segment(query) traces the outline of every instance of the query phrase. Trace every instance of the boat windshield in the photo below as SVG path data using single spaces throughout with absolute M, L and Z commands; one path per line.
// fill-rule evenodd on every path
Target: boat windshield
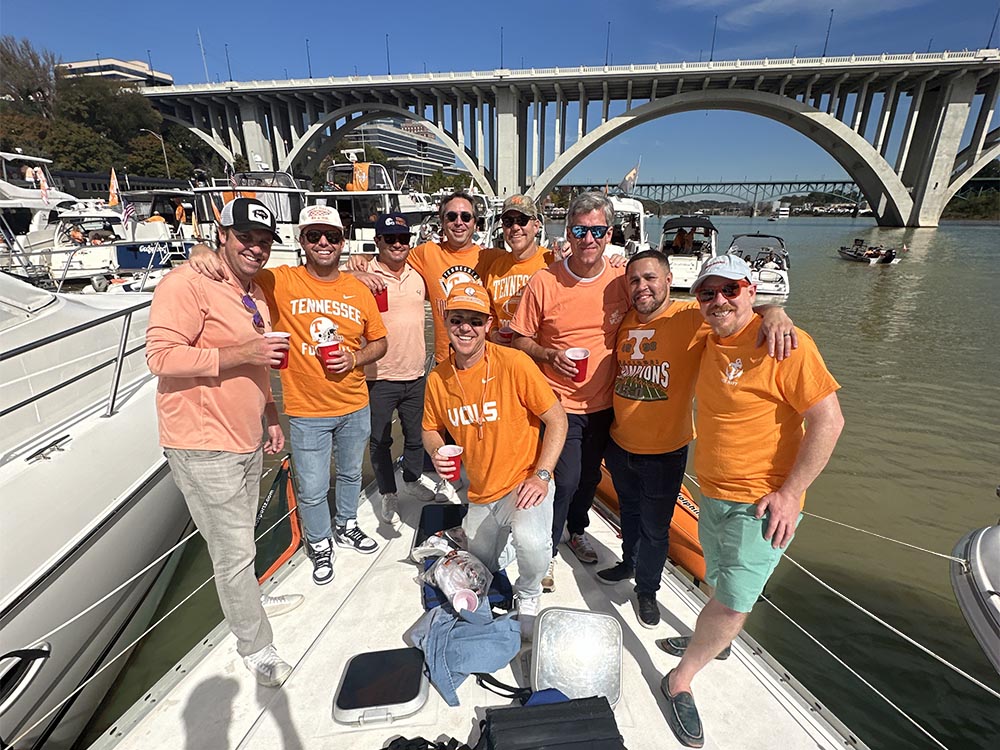
M 391 191 L 395 189 L 384 165 L 364 162 L 335 164 L 327 168 L 325 189 L 336 191 Z
M 250 187 L 281 187 L 294 188 L 298 187 L 295 182 L 294 178 L 289 174 L 285 172 L 244 172 L 235 174 L 236 185 Z

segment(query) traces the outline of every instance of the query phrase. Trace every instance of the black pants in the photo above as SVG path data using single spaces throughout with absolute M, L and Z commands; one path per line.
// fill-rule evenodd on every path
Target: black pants
M 555 468 L 555 479 L 556 485 L 553 516 L 553 539 L 552 548 L 554 557 L 565 524 L 571 534 L 583 533 L 589 523 L 589 513 L 601 475 L 600 467 L 614 415 L 611 408 L 590 414 L 568 414 L 568 431 L 566 441 Z
M 688 446 L 664 454 L 637 454 L 626 452 L 612 439 L 607 443 L 606 462 L 618 497 L 622 537 L 623 561 L 635 569 L 636 593 L 654 593 L 659 589 L 661 573 L 667 558 L 670 526 L 686 465 Z
M 398 412 L 404 439 L 403 459 L 402 464 L 404 481 L 416 481 L 423 471 L 424 459 L 421 425 L 424 405 L 425 376 L 415 380 L 406 381 L 368 380 L 371 419 L 370 456 L 380 494 L 388 494 L 397 492 L 391 448 L 393 442 L 392 433 L 392 420 L 394 411 Z

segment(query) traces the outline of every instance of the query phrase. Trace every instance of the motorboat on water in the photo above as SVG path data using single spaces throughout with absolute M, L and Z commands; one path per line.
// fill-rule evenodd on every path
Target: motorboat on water
M 614 218 L 611 233 L 611 240 L 604 254 L 612 253 L 621 254 L 629 257 L 644 250 L 651 249 L 647 236 L 645 224 L 645 210 L 643 204 L 637 199 L 626 196 L 616 195 L 609 195 L 614 209 Z
M 298 218 L 302 208 L 306 205 L 306 191 L 290 173 L 278 171 L 251 171 L 235 173 L 228 178 L 213 178 L 205 184 L 196 184 L 192 189 L 195 232 L 196 239 L 214 242 L 217 232 L 217 223 L 224 205 L 237 197 L 254 198 L 265 204 L 275 214 L 277 231 L 280 239 L 273 244 L 266 267 L 285 265 L 301 265 L 302 257 L 298 239 Z
M 0 745 L 69 750 L 120 670 L 125 658 L 112 660 L 145 629 L 176 561 L 154 561 L 179 541 L 190 521 L 182 496 L 174 484 L 159 442 L 155 406 L 156 380 L 145 366 L 144 341 L 151 295 L 56 295 L 0 272 L 0 444 L 0 524 L 5 537 L 0 552 Z
M 971 531 L 958 542 L 952 554 L 961 560 L 951 562 L 951 580 L 958 604 L 972 632 L 995 669 L 1000 673 L 1000 521 L 993 525 Z M 1000 486 L 996 491 L 1000 497 Z
M 705 261 L 717 255 L 717 241 L 718 231 L 708 216 L 703 214 L 671 218 L 664 223 L 658 249 L 668 256 L 673 280 L 670 288 L 689 292 Z
M 841 246 L 838 250 L 839 256 L 847 261 L 866 263 L 870 265 L 882 265 L 897 264 L 900 260 L 896 248 L 887 248 L 882 245 L 868 245 L 863 238 L 856 238 L 851 246 Z M 907 252 L 905 244 L 900 252 Z
M 124 218 L 118 207 L 113 207 L 100 200 L 75 201 L 58 211 L 56 221 L 50 227 L 30 233 L 25 237 L 24 247 L 31 247 L 30 256 L 34 262 L 48 269 L 49 275 L 59 289 L 64 281 L 90 280 L 96 277 L 112 277 L 133 272 L 167 269 L 186 258 L 192 243 L 177 236 L 165 221 L 137 221 Z
M 429 194 L 413 190 L 408 191 L 404 190 L 399 194 L 399 209 L 411 227 L 415 227 L 423 224 L 429 220 L 433 220 L 437 216 L 438 208 Z
M 338 723 L 331 714 L 332 695 L 349 661 L 360 652 L 400 648 L 408 643 L 406 631 L 423 613 L 420 588 L 413 580 L 416 569 L 407 562 L 424 503 L 401 503 L 395 524 L 378 522 L 373 506 L 380 501 L 375 485 L 365 488 L 358 513 L 360 525 L 378 535 L 381 547 L 373 555 L 337 555 L 335 579 L 320 588 L 311 582 L 311 567 L 301 550 L 271 575 L 272 595 L 303 592 L 306 601 L 291 614 L 273 621 L 277 647 L 294 671 L 279 690 L 261 689 L 240 662 L 227 627 L 222 623 L 188 654 L 92 745 L 92 750 L 167 750 L 182 746 L 262 748 L 378 748 L 394 737 L 453 737 L 474 746 L 483 709 L 509 702 L 468 679 L 456 690 L 461 704 L 452 708 L 432 689 L 424 706 L 413 715 L 389 721 L 385 711 L 373 710 L 359 724 Z M 656 631 L 641 627 L 624 587 L 613 597 L 585 565 L 563 549 L 557 565 L 555 590 L 543 595 L 541 613 L 554 606 L 607 614 L 622 626 L 624 645 L 620 696 L 613 713 L 629 750 L 659 749 L 672 741 L 664 716 L 667 707 L 658 687 L 659 679 L 677 662 L 653 644 L 673 628 L 688 634 L 706 598 L 694 582 L 670 563 L 664 568 L 658 600 L 670 624 Z M 867 747 L 754 640 L 743 633 L 733 646 L 734 658 L 712 665 L 712 688 L 699 691 L 698 704 L 713 747 L 722 749 L 771 746 L 824 748 Z M 605 474 L 589 533 L 602 560 L 610 563 L 620 552 L 619 523 Z M 678 541 L 696 529 L 697 507 L 685 492 L 680 500 L 671 533 L 674 560 L 697 571 L 700 549 L 695 538 Z M 526 643 L 510 664 L 494 674 L 504 683 L 528 685 L 532 644 Z M 388 688 L 385 675 L 373 675 L 376 693 Z M 325 686 L 325 698 L 317 699 L 317 685 Z M 465 501 L 461 489 L 451 501 Z
M 375 243 L 375 222 L 380 213 L 401 212 L 400 201 L 401 193 L 395 187 L 384 165 L 360 161 L 333 164 L 327 168 L 323 191 L 306 193 L 307 205 L 327 205 L 337 209 L 343 222 L 347 240 L 343 260 L 352 255 L 360 255 L 371 258 L 378 252 Z
M 790 259 L 783 239 L 775 235 L 755 233 L 735 235 L 726 253 L 745 259 L 751 269 L 751 281 L 755 284 L 758 295 L 787 296 L 790 292 L 790 281 L 789 277 Z

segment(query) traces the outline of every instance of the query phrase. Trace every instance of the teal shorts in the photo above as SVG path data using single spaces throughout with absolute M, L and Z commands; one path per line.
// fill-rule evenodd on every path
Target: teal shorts
M 699 524 L 699 539 L 703 549 L 706 565 L 705 582 L 715 588 L 715 598 L 723 605 L 737 612 L 750 613 L 784 552 L 782 548 L 774 549 L 771 542 L 764 538 L 769 516 L 766 512 L 760 520 L 755 517 L 757 505 L 703 497 L 700 507 Z M 803 518 L 800 512 L 798 522 Z

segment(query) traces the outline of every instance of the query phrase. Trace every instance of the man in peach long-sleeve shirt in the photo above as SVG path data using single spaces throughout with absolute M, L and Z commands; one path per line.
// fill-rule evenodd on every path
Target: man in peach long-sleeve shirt
M 149 370 L 160 378 L 156 399 L 160 436 L 173 476 L 206 543 L 212 560 L 217 591 L 228 624 L 236 637 L 238 653 L 261 685 L 280 685 L 292 670 L 275 652 L 271 629 L 254 572 L 254 524 L 264 451 L 278 453 L 285 443 L 270 387 L 268 367 L 279 363 L 288 350 L 287 340 L 262 336 L 271 329 L 268 307 L 252 276 L 265 264 L 276 236 L 274 215 L 262 202 L 240 197 L 223 207 L 219 223 L 219 254 L 232 274 L 223 284 L 203 277 L 185 266 L 166 275 L 154 294 L 147 333 L 146 354 Z M 301 597 L 284 597 L 272 611 L 289 609 L 301 602 Z M 266 438 L 262 445 L 263 418 L 267 417 Z

